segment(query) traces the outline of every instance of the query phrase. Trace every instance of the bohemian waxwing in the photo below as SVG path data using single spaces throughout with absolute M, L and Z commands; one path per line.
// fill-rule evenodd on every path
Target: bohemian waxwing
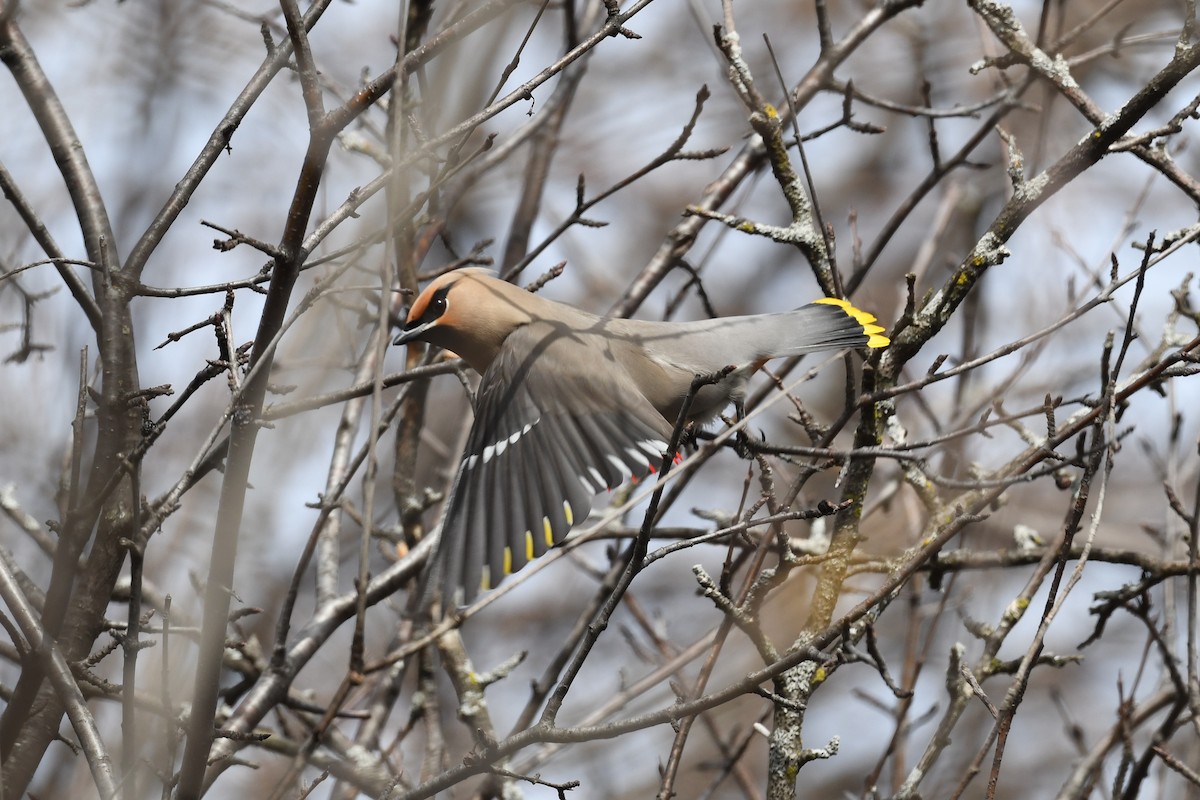
M 600 317 L 523 290 L 477 267 L 450 271 L 431 282 L 417 298 L 394 345 L 421 340 L 456 353 L 481 375 L 473 427 L 444 513 L 440 537 L 426 575 L 426 588 L 440 583 L 445 608 L 460 590 L 464 604 L 546 551 L 589 513 L 593 496 L 633 478 L 642 478 L 659 465 L 684 399 L 696 376 L 736 367 L 722 382 L 700 388 L 689 410 L 689 419 L 703 422 L 744 397 L 748 378 L 769 359 L 824 350 L 886 346 L 889 342 L 874 317 L 839 299 L 825 298 L 790 312 L 678 322 L 658 322 Z

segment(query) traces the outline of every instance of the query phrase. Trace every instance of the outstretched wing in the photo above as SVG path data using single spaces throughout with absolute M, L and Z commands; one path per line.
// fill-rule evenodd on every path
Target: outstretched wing
M 588 516 L 594 494 L 619 486 L 631 477 L 643 478 L 659 464 L 672 426 L 656 411 L 622 370 L 603 369 L 597 359 L 613 356 L 608 347 L 620 346 L 593 334 L 581 334 L 550 323 L 532 323 L 512 333 L 482 379 L 478 392 L 475 422 L 443 518 L 441 533 L 426 579 L 425 592 L 435 591 L 439 579 L 445 608 L 462 592 L 461 602 L 470 603 L 480 588 L 489 589 L 561 540 L 575 523 Z

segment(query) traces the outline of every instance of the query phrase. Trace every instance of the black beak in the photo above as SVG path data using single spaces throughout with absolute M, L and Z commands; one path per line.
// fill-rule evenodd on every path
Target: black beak
M 437 319 L 422 323 L 420 322 L 408 323 L 392 341 L 392 345 L 399 345 L 406 344 L 417 339 L 437 322 Z

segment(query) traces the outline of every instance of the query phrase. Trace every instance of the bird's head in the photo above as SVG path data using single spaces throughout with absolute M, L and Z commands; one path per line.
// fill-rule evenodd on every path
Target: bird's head
M 428 284 L 412 305 L 402 330 L 392 341 L 396 346 L 418 340 L 433 344 L 462 356 L 473 368 L 482 373 L 492 361 L 506 337 L 514 330 L 530 320 L 530 307 L 535 301 L 532 296 L 515 286 L 497 278 L 488 270 L 480 268 L 464 268 L 445 273 Z

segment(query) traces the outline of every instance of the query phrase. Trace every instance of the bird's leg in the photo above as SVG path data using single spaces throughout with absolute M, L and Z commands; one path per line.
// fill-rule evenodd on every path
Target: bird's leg
M 690 452 L 694 452 L 698 447 L 698 436 L 703 426 L 693 421 L 687 423 L 681 432 L 679 446 L 677 455 L 685 451 Z
M 752 458 L 751 442 L 747 433 L 745 427 L 740 427 L 735 434 L 733 445 L 736 454 L 742 459 L 748 459 Z M 746 415 L 745 406 L 742 400 L 734 400 L 735 418 L 735 423 L 740 423 L 745 419 Z

